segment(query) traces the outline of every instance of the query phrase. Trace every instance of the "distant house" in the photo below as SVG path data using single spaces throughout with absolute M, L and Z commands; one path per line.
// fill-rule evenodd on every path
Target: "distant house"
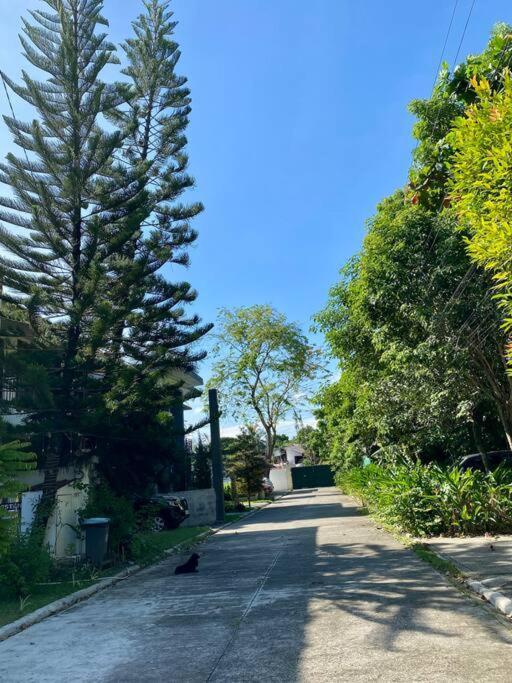
M 303 447 L 298 444 L 291 444 L 274 450 L 273 461 L 274 466 L 279 466 L 288 465 L 292 467 L 303 465 L 305 454 Z

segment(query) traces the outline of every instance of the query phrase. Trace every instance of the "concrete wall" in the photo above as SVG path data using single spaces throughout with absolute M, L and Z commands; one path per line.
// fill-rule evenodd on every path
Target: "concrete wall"
M 291 469 L 288 465 L 283 467 L 275 468 L 270 469 L 269 477 L 271 481 L 274 486 L 274 492 L 278 493 L 290 491 L 293 489 L 291 474 Z
M 179 526 L 184 527 L 210 525 L 216 521 L 216 507 L 215 492 L 213 488 L 208 489 L 190 490 L 187 491 L 173 492 L 172 494 L 187 500 L 189 506 L 190 516 Z
M 78 511 L 85 506 L 87 499 L 87 492 L 81 488 L 75 488 L 72 483 L 58 488 L 55 506 L 47 524 L 45 535 L 45 541 L 48 545 L 51 553 L 57 558 L 61 558 L 83 554 L 84 550 L 84 545 L 81 532 L 77 532 L 79 526 Z M 33 523 L 34 515 L 34 509 L 40 499 L 41 491 L 21 493 L 21 531 L 28 531 Z M 42 471 L 35 471 L 24 473 L 25 485 L 34 485 L 42 482 L 44 475 Z M 81 474 L 81 483 L 87 485 L 89 482 L 90 472 L 87 467 Z M 61 468 L 59 472 L 59 478 L 72 475 L 74 471 Z

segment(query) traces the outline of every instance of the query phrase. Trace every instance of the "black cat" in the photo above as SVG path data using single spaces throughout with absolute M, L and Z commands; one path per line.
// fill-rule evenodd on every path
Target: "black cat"
M 176 567 L 174 574 L 176 575 L 197 572 L 198 570 L 199 555 L 197 553 L 193 553 L 189 559 L 183 564 Z

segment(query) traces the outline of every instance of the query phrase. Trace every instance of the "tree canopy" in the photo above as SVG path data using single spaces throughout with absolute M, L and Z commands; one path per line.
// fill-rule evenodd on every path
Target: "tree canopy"
M 268 305 L 255 305 L 229 311 L 225 309 L 221 310 L 216 335 L 216 343 L 212 353 L 214 363 L 209 386 L 219 387 L 222 409 L 241 421 L 258 420 L 266 435 L 266 457 L 270 461 L 275 443 L 278 425 L 288 414 L 299 414 L 308 393 L 309 384 L 319 373 L 319 353 L 309 343 L 306 337 L 295 323 L 288 322 L 284 316 Z
M 143 486 L 171 463 L 174 436 L 171 406 L 181 400 L 179 373 L 190 371 L 205 354 L 196 344 L 212 326 L 201 324 L 199 317 L 186 311 L 198 295 L 187 281 L 171 281 L 164 273 L 165 266 L 184 267 L 189 263 L 188 249 L 198 236 L 190 223 L 202 209 L 200 202 L 184 203 L 183 194 L 195 184 L 187 170 L 186 133 L 192 103 L 185 78 L 176 72 L 180 51 L 173 37 L 175 24 L 168 0 L 144 0 L 142 14 L 133 22 L 133 35 L 122 45 L 125 66 L 121 80 L 112 80 L 113 71 L 119 63 L 116 46 L 108 40 L 108 21 L 102 16 L 103 0 L 47 0 L 47 9 L 31 11 L 20 36 L 24 57 L 39 75 L 37 79 L 23 70 L 20 83 L 2 73 L 7 88 L 33 108 L 32 122 L 23 122 L 14 115 L 3 117 L 19 154 L 10 153 L 0 167 L 0 182 L 7 189 L 0 199 L 0 298 L 3 316 L 29 323 L 31 332 L 4 355 L 3 381 L 16 379 L 14 408 L 30 414 L 21 429 L 31 438 L 46 473 L 44 495 L 55 495 L 55 470 L 58 465 L 90 458 L 91 442 L 106 475 L 129 486 Z
M 340 282 L 332 288 L 326 308 L 316 316 L 316 324 L 325 334 L 332 356 L 339 361 L 340 379 L 319 392 L 317 416 L 332 462 L 341 468 L 361 461 L 363 455 L 381 459 L 412 456 L 443 461 L 470 452 L 512 445 L 511 385 L 505 367 L 507 337 L 500 325 L 501 316 L 494 294 L 492 277 L 473 256 L 474 228 L 462 219 L 463 207 L 453 189 L 452 170 L 458 158 L 456 132 L 469 125 L 476 115 L 475 75 L 488 78 L 489 90 L 505 100 L 508 84 L 501 71 L 512 55 L 508 27 L 497 26 L 484 53 L 469 58 L 451 74 L 444 66 L 430 100 L 414 101 L 410 107 L 418 119 L 413 131 L 418 141 L 408 186 L 382 201 L 370 222 L 361 252 L 342 269 Z M 475 147 L 472 157 L 477 164 L 478 153 Z M 479 167 L 487 165 L 482 155 Z M 471 202 L 471 191 L 463 202 Z

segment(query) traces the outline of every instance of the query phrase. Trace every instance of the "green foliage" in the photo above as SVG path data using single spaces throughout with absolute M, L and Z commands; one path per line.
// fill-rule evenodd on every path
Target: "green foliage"
M 204 534 L 208 531 L 208 527 L 187 527 L 155 533 L 145 532 L 136 534 L 131 545 L 131 558 L 139 564 L 143 565 L 155 562 L 166 555 L 166 551 L 178 545 L 193 543 L 198 537 Z
M 252 496 L 261 490 L 261 481 L 266 472 L 268 467 L 265 455 L 265 448 L 257 429 L 251 425 L 243 428 L 225 459 L 225 471 L 237 485 L 238 491 L 247 496 L 249 504 Z
M 510 398 L 510 389 L 497 348 L 503 341 L 496 305 L 488 295 L 489 281 L 479 272 L 467 283 L 463 299 L 452 296 L 470 267 L 463 240 L 455 228 L 452 217 L 434 215 L 427 209 L 405 203 L 403 193 L 398 192 L 381 204 L 372 220 L 360 255 L 344 268 L 341 281 L 331 290 L 328 305 L 316 318 L 319 329 L 324 332 L 332 354 L 340 362 L 341 378 L 318 395 L 319 423 L 331 461 L 337 467 L 356 464 L 377 450 L 402 450 L 425 459 L 445 460 L 477 449 L 475 429 L 486 447 L 500 446 L 505 438 L 499 434 L 498 420 L 502 418 L 503 432 L 510 428 L 507 405 Z M 487 321 L 485 335 L 460 333 L 472 316 Z M 437 239 L 432 248 L 426 248 L 433 233 Z
M 22 443 L 18 441 L 14 441 L 0 444 L 0 503 L 2 499 L 11 498 L 16 498 L 20 492 L 19 472 L 35 469 L 36 465 L 36 457 L 34 453 L 27 451 L 28 444 Z M 13 517 L 4 508 L 0 507 L 0 554 L 8 544 L 13 524 Z
M 205 444 L 201 436 L 194 450 L 192 461 L 192 481 L 194 489 L 202 489 L 211 488 L 212 484 L 211 458 L 209 446 Z
M 321 464 L 325 447 L 323 435 L 321 430 L 308 425 L 300 427 L 295 436 L 291 441 L 302 446 L 305 454 L 304 464 L 309 465 Z
M 508 26 L 498 25 L 482 55 L 471 56 L 451 74 L 444 66 L 430 100 L 414 101 L 410 108 L 418 119 L 413 132 L 418 141 L 410 174 L 410 191 L 397 192 L 382 202 L 370 222 L 361 252 L 342 269 L 340 282 L 331 290 L 327 306 L 316 318 L 317 326 L 324 333 L 332 355 L 338 362 L 341 378 L 318 394 L 317 420 L 330 461 L 337 470 L 353 466 L 376 453 L 382 461 L 391 461 L 405 454 L 427 461 L 447 462 L 466 452 L 512 446 L 512 391 L 506 374 L 507 338 L 501 327 L 501 313 L 493 292 L 492 275 L 474 264 L 475 229 L 461 209 L 474 207 L 476 172 L 491 174 L 501 169 L 503 173 L 479 188 L 487 213 L 495 212 L 496 203 L 489 189 L 507 199 L 508 167 L 505 117 L 485 128 L 498 136 L 474 141 L 480 133 L 475 122 L 480 108 L 475 78 L 488 80 L 487 98 L 506 103 L 510 86 L 502 70 L 512 59 L 512 35 Z M 470 147 L 465 185 L 455 192 L 448 178 L 453 171 L 457 183 L 456 166 L 464 144 Z M 503 230 L 502 248 L 510 240 L 502 222 L 481 231 L 486 240 L 493 240 L 493 230 Z M 503 145 L 503 157 L 492 155 L 497 167 L 488 158 L 494 142 Z M 491 256 L 490 244 L 481 247 L 481 267 Z M 497 112 L 488 104 L 488 116 L 495 117 Z M 465 134 L 469 125 L 474 125 L 474 134 Z M 509 208 L 502 208 L 503 220 Z
M 31 594 L 37 584 L 48 580 L 53 565 L 53 561 L 46 546 L 43 542 L 43 533 L 39 531 L 29 533 L 12 535 L 8 544 L 0 554 L 0 593 L 4 595 L 13 595 L 19 598 L 24 598 Z
M 301 406 L 300 396 L 306 393 L 310 382 L 319 374 L 319 354 L 309 343 L 296 324 L 288 322 L 284 316 L 268 305 L 257 305 L 231 310 L 221 309 L 213 354 L 214 359 L 213 374 L 208 386 L 219 388 L 222 407 L 234 417 L 243 420 L 254 419 L 259 421 L 265 433 L 267 460 L 271 458 L 275 442 L 278 422 L 291 412 L 299 414 Z
M 510 133 L 512 129 L 512 81 L 510 73 L 506 71 L 502 89 L 495 93 L 487 80 L 472 79 L 473 89 L 478 99 L 466 112 L 465 116 L 457 119 L 449 139 L 455 152 L 451 167 L 452 174 L 451 191 L 455 201 L 455 208 L 464 225 L 469 227 L 468 251 L 473 261 L 491 273 L 496 284 L 497 295 L 504 312 L 504 321 L 507 332 L 512 331 L 512 269 L 510 261 L 510 245 L 512 241 L 512 222 L 510 218 L 512 206 L 512 146 Z
M 443 205 L 450 204 L 447 195 L 447 184 L 450 174 L 450 166 L 454 151 L 449 137 L 456 118 L 463 115 L 466 108 L 475 102 L 477 95 L 471 84 L 471 78 L 486 79 L 493 91 L 499 91 L 503 86 L 503 70 L 512 64 L 512 28 L 505 24 L 497 24 L 485 49 L 480 54 L 470 55 L 451 74 L 446 65 L 442 68 L 432 95 L 428 100 L 414 100 L 410 105 L 409 109 L 418 119 L 413 131 L 417 144 L 414 153 L 414 163 L 410 172 L 410 186 L 414 193 L 414 200 L 437 213 Z
M 89 487 L 87 504 L 79 512 L 79 517 L 83 519 L 94 517 L 110 517 L 109 536 L 109 546 L 114 555 L 122 555 L 125 549 L 130 545 L 137 526 L 137 518 L 133 506 L 129 500 L 122 496 L 115 494 L 106 482 L 102 481 Z
M 470 470 L 462 471 L 456 467 L 446 468 L 432 463 L 425 465 L 416 461 L 406 461 L 401 464 L 386 466 L 374 464 L 364 467 L 356 467 L 337 474 L 336 482 L 343 491 L 360 499 L 368 509 L 384 521 L 414 536 L 451 535 L 481 535 L 485 533 L 509 533 L 512 529 L 512 470 L 501 467 L 488 474 Z
M 20 84 L 6 76 L 6 85 L 32 109 L 29 123 L 5 116 L 6 124 L 19 151 L 0 165 L 0 183 L 7 187 L 0 201 L 0 270 L 2 314 L 29 327 L 25 335 L 10 335 L 14 339 L 0 339 L 6 378 L 16 380 L 17 394 L 13 407 L 29 413 L 27 432 L 41 457 L 46 476 L 45 496 L 52 497 L 51 473 L 56 464 L 77 464 L 90 458 L 91 442 L 104 475 L 120 488 L 144 488 L 150 480 L 168 479 L 174 460 L 179 460 L 168 410 L 181 396 L 181 376 L 205 355 L 195 344 L 211 327 L 185 311 L 198 295 L 188 282 L 170 282 L 163 274 L 165 266 L 187 266 L 188 250 L 198 236 L 190 223 L 202 209 L 200 202 L 185 203 L 182 196 L 195 182 L 187 172 L 186 134 L 191 101 L 185 78 L 175 72 L 181 51 L 173 38 L 176 23 L 165 0 L 148 0 L 133 27 L 133 36 L 121 46 L 125 54 L 123 83 L 115 82 L 116 47 L 108 41 L 102 0 L 47 0 L 45 10 L 34 10 L 23 24 L 22 41 L 24 56 L 35 69 L 35 76 L 23 70 Z M 102 80 L 108 74 L 115 75 L 112 83 Z

